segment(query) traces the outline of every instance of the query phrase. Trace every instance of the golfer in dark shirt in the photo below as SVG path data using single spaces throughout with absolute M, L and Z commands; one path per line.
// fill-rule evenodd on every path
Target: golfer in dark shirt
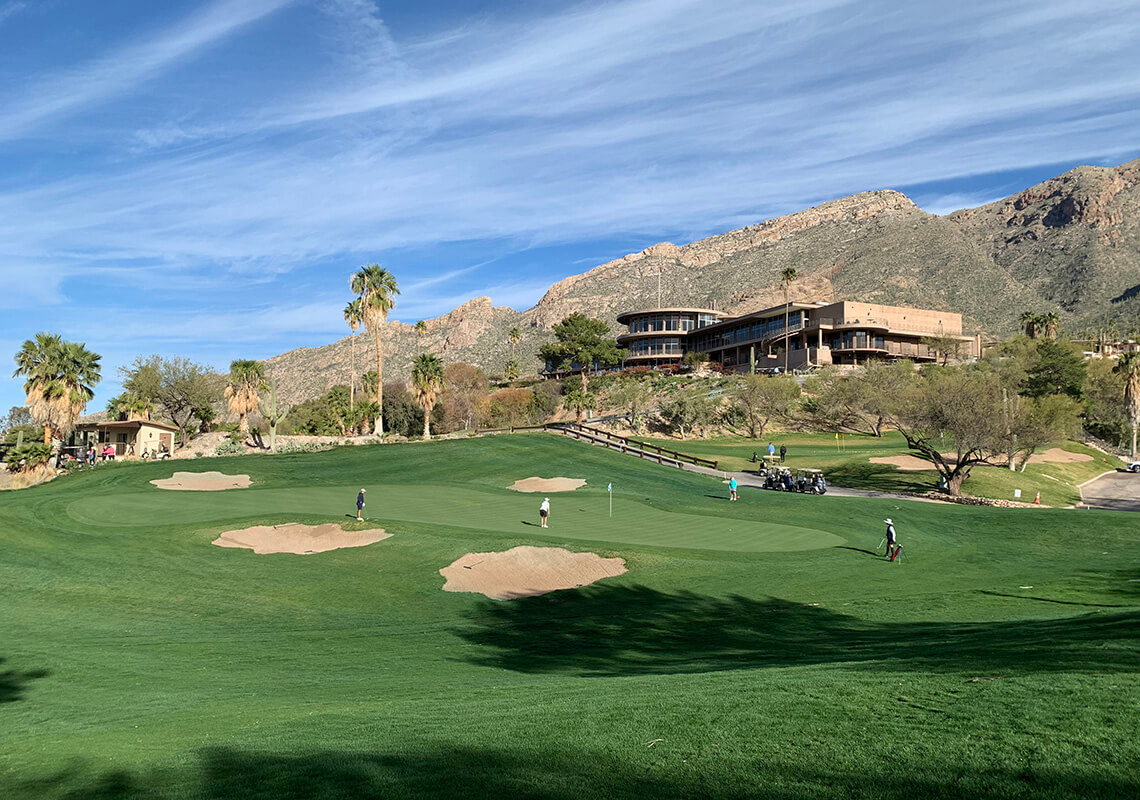
M 786 457 L 787 449 L 786 445 L 782 444 L 779 449 L 780 459 L 782 464 L 784 462 Z
M 365 495 L 366 489 L 362 488 L 358 494 L 356 502 L 357 508 L 357 519 L 362 521 L 362 511 L 365 506 Z

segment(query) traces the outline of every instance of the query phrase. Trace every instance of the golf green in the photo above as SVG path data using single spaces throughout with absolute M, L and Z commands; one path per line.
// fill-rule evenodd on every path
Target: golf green
M 755 520 L 664 511 L 648 504 L 645 499 L 621 496 L 615 500 L 612 515 L 605 492 L 580 490 L 552 495 L 551 527 L 540 534 L 536 528 L 539 497 L 505 490 L 475 489 L 453 484 L 387 484 L 369 489 L 368 523 L 384 525 L 395 532 L 402 521 L 518 534 L 527 533 L 587 541 L 667 547 L 744 552 L 800 551 L 832 547 L 846 543 L 840 536 L 812 528 Z M 77 522 L 93 525 L 152 528 L 170 525 L 210 525 L 271 517 L 282 520 L 291 515 L 303 516 L 306 521 L 324 516 L 335 521 L 352 517 L 357 486 L 324 486 L 283 489 L 238 489 L 219 492 L 174 492 L 156 489 L 72 501 L 66 513 Z M 132 509 L 130 517 L 120 514 L 124 507 Z
M 0 793 L 2 800 L 417 800 L 512 798 L 594 800 L 779 798 L 783 800 L 1058 800 L 1135 800 L 1140 772 L 1140 515 L 1119 512 L 1006 509 L 744 490 L 735 503 L 717 478 L 675 470 L 547 434 L 517 435 L 155 464 L 108 464 L 28 490 L 0 492 Z M 624 558 L 628 572 L 583 587 L 509 601 L 443 591 L 439 570 L 469 552 L 504 551 L 519 545 L 552 546 Z M 209 544 L 223 530 L 285 522 L 342 523 L 347 530 L 383 527 L 394 535 L 373 545 L 303 556 L 263 555 Z M 186 469 L 251 475 L 252 488 L 204 493 L 159 490 L 148 483 Z M 505 489 L 520 477 L 557 475 L 585 479 L 584 489 L 552 495 L 551 529 L 537 527 L 541 497 Z M 894 519 L 907 558 L 891 564 L 875 553 L 886 516 Z M 368 487 L 367 521 L 352 520 L 359 488 Z M 604 486 L 613 481 L 613 518 Z

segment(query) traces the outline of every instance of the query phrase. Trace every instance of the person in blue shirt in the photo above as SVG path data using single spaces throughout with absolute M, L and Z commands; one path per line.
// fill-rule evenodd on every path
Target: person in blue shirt
M 728 485 L 730 492 L 730 501 L 734 501 L 738 500 L 737 487 L 738 489 L 738 483 L 734 476 L 729 481 Z

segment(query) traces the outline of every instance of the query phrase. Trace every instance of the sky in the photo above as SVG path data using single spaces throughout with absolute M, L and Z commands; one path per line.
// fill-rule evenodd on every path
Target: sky
M 141 355 L 185 356 L 225 371 L 233 358 L 265 358 L 293 348 L 326 344 L 348 334 L 343 318 L 351 271 L 378 262 L 396 275 L 402 291 L 392 318 L 410 322 L 438 315 L 477 295 L 523 310 L 559 279 L 662 241 L 684 243 L 862 191 L 895 188 L 934 214 L 987 203 L 1081 164 L 1114 165 L 1140 156 L 1140 5 L 1133 0 L 961 0 L 951 4 L 873 0 L 611 0 L 607 2 L 294 0 L 0 0 L 0 358 L 9 359 L 37 330 L 58 333 L 101 354 L 104 379 L 88 411 L 100 410 L 119 390 L 119 368 Z M 0 368 L 0 411 L 23 403 L 22 382 Z

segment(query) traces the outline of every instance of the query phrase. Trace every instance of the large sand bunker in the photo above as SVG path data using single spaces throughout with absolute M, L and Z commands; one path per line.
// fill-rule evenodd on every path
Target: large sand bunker
M 1041 453 L 1035 454 L 1030 457 L 1030 463 L 1073 463 L 1090 461 L 1094 460 L 1092 455 L 1067 451 L 1060 448 L 1052 448 Z
M 603 558 L 593 553 L 574 553 L 561 548 L 542 548 L 530 546 L 519 546 L 505 552 L 469 553 L 439 571 L 447 580 L 442 590 L 452 592 L 477 592 L 491 598 L 505 600 L 539 595 L 558 590 L 584 586 L 605 578 L 620 575 L 627 572 L 623 558 Z
M 893 465 L 902 471 L 920 471 L 937 469 L 932 463 L 923 459 L 910 455 L 898 455 L 889 457 L 873 457 L 868 460 L 872 463 Z M 1087 454 L 1071 452 L 1058 448 L 1052 448 L 1044 452 L 1032 455 L 1029 459 L 1030 463 L 1074 463 L 1092 461 L 1093 457 Z M 1004 466 L 1006 462 L 1006 455 L 995 457 L 990 461 L 992 466 Z M 948 463 L 954 463 L 955 457 L 944 453 Z
M 160 489 L 190 491 L 218 491 L 239 488 L 248 488 L 251 484 L 250 475 L 228 475 L 215 471 L 209 472 L 175 472 L 170 479 L 153 480 L 149 482 Z
M 530 493 L 548 493 L 572 491 L 582 487 L 588 483 L 583 479 L 574 479 L 563 477 L 558 477 L 547 479 L 539 477 L 530 477 L 516 482 L 507 488 L 516 491 Z
M 342 548 L 359 547 L 377 542 L 392 536 L 381 529 L 358 531 L 345 531 L 337 524 L 326 524 L 314 526 L 291 523 L 277 526 L 259 526 L 222 533 L 212 544 L 222 547 L 251 549 L 257 554 L 283 553 L 300 554 L 313 554 Z
M 913 471 L 932 470 L 936 469 L 933 463 L 910 455 L 897 455 L 899 456 L 881 457 L 872 457 L 869 459 L 870 463 L 892 465 L 903 471 Z

